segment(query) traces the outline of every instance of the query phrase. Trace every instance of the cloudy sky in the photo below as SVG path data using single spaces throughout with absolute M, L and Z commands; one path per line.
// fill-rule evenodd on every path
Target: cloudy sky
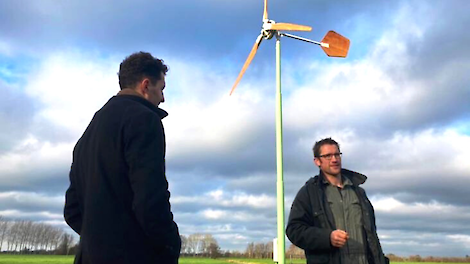
M 160 106 L 170 113 L 164 120 L 167 137 L 167 175 L 170 185 L 172 208 L 181 233 L 187 235 L 198 232 L 212 233 L 223 249 L 244 250 L 248 242 L 267 242 L 276 236 L 275 103 L 275 40 L 265 41 L 233 96 L 229 96 L 230 89 L 260 30 L 263 0 L 95 1 L 4 0 L 0 4 L 0 215 L 12 219 L 29 219 L 66 227 L 62 214 L 73 147 L 96 111 L 119 90 L 117 74 L 120 62 L 131 53 L 142 50 L 164 59 L 170 68 L 167 78 L 166 102 Z M 351 39 L 350 55 L 345 59 L 328 58 L 318 46 L 286 38 L 282 39 L 282 70 L 284 125 L 284 165 L 286 217 L 298 189 L 319 170 L 313 166 L 311 149 L 316 140 L 330 136 L 340 142 L 344 167 L 361 172 L 369 177 L 364 186 L 376 210 L 379 233 L 385 253 L 404 255 L 464 256 L 470 253 L 470 122 L 470 36 L 467 32 L 470 25 L 470 0 L 378 1 L 270 0 L 269 19 L 313 26 L 313 31 L 298 33 L 303 37 L 320 40 L 328 30 L 334 30 Z

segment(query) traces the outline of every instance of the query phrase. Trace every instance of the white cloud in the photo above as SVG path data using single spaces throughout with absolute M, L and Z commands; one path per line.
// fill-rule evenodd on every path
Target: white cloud
M 202 195 L 192 196 L 179 196 L 171 198 L 171 202 L 175 204 L 197 204 L 207 206 L 217 206 L 225 208 L 237 207 L 246 208 L 275 208 L 276 202 L 276 197 L 265 195 L 267 194 L 254 195 L 243 193 L 226 193 L 221 189 L 216 190 L 208 192 Z M 219 211 L 210 211 L 210 214 L 215 215 L 221 215 Z
M 28 213 L 30 212 L 24 212 L 17 210 L 2 210 L 1 212 L 0 210 L 0 215 L 6 218 L 13 219 L 43 219 L 56 220 L 60 222 L 63 222 L 63 216 L 62 214 L 58 214 L 47 212 L 34 212 Z
M 426 176 L 431 174 L 440 173 L 446 177 L 450 181 L 469 180 L 470 164 L 466 161 L 470 160 L 470 137 L 466 135 L 449 128 L 444 130 L 436 130 L 430 129 L 413 133 L 404 133 L 398 132 L 394 133 L 393 137 L 381 142 L 376 142 L 374 149 L 362 149 L 361 152 L 370 157 L 370 161 L 375 165 L 370 167 L 371 175 L 382 175 L 383 179 L 392 180 L 396 182 L 401 181 L 409 182 L 409 184 L 428 184 L 427 181 L 432 181 Z
M 17 206 L 27 206 L 32 208 L 37 207 L 42 208 L 40 207 L 45 207 L 57 205 L 63 205 L 65 201 L 65 196 L 50 196 L 42 194 L 27 192 L 0 192 L 0 203 L 4 204 L 9 203 L 15 202 Z
M 59 144 L 48 142 L 39 141 L 31 134 L 26 138 L 15 149 L 10 152 L 0 156 L 0 178 L 3 183 L 9 182 L 19 184 L 19 185 L 24 184 L 33 179 L 40 171 L 54 170 L 58 167 L 69 168 L 71 161 L 73 143 L 59 143 Z
M 98 54 L 92 54 L 70 51 L 72 52 L 59 52 L 44 58 L 41 63 L 38 69 L 33 71 L 28 79 L 29 81 L 25 88 L 26 93 L 40 102 L 43 106 L 42 110 L 37 114 L 38 122 L 42 119 L 58 126 L 66 128 L 80 135 L 84 130 L 95 113 L 108 99 L 119 91 L 117 73 L 119 69 L 119 63 L 113 59 L 100 59 Z
M 465 211 L 463 207 L 440 203 L 441 202 L 434 201 L 427 203 L 416 202 L 410 204 L 401 202 L 396 199 L 392 197 L 382 197 L 372 196 L 371 199 L 371 203 L 374 205 L 375 211 L 379 212 L 384 211 L 384 212 L 393 213 L 393 215 L 404 215 L 410 217 L 424 217 L 428 216 L 434 218 L 454 218 L 456 214 L 461 218 L 465 219 L 466 218 L 470 220 L 470 211 Z
M 228 212 L 226 211 L 221 210 L 217 210 L 207 209 L 202 212 L 203 216 L 208 219 L 220 219 L 224 217 L 226 217 Z
M 462 244 L 463 245 L 468 249 L 470 249 L 470 235 L 464 235 L 458 234 L 460 235 L 450 235 L 446 236 L 446 238 L 456 243 Z
M 5 41 L 0 40 L 0 54 L 2 55 L 11 56 L 13 53 L 13 49 L 9 43 Z

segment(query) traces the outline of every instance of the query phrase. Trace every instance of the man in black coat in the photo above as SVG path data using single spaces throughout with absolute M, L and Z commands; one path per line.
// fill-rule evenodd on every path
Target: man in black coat
M 317 141 L 313 149 L 314 155 L 314 162 L 320 169 L 320 174 L 309 180 L 299 191 L 292 205 L 286 231 L 287 236 L 292 243 L 305 250 L 307 263 L 354 264 L 385 264 L 390 262 L 384 255 L 376 231 L 374 210 L 364 191 L 359 185 L 365 183 L 367 176 L 341 168 L 341 154 L 338 143 L 330 138 Z
M 120 65 L 119 76 L 120 92 L 109 100 L 94 116 L 91 122 L 74 148 L 72 165 L 70 173 L 70 185 L 66 193 L 66 201 L 64 211 L 65 220 L 72 229 L 80 235 L 79 250 L 75 259 L 75 263 L 119 264 L 178 263 L 181 244 L 179 233 L 170 208 L 168 185 L 165 174 L 165 137 L 162 120 L 168 114 L 157 106 L 164 101 L 163 90 L 165 86 L 165 75 L 168 69 L 162 60 L 156 59 L 150 53 L 139 52 L 129 56 Z

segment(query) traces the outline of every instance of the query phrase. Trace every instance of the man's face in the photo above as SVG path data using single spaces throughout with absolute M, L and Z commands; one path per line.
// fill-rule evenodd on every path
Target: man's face
M 146 96 L 148 101 L 149 101 L 157 107 L 160 103 L 164 102 L 164 97 L 163 90 L 165 87 L 165 76 L 162 72 L 161 74 L 161 79 L 155 82 L 154 84 L 150 81 L 148 85 L 147 96 Z
M 330 176 L 337 176 L 340 174 L 341 170 L 341 157 L 339 153 L 340 153 L 338 147 L 335 145 L 326 144 L 320 147 L 320 157 L 316 158 L 314 158 L 314 162 L 323 172 L 324 173 Z M 330 158 L 328 161 L 328 157 Z

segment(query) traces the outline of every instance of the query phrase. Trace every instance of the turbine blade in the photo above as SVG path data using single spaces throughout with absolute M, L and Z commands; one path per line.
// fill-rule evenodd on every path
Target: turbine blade
M 321 47 L 326 54 L 330 57 L 341 57 L 345 58 L 347 56 L 350 44 L 350 40 L 337 33 L 334 31 L 329 31 L 325 36 L 321 42 Z
M 264 6 L 263 21 L 264 21 L 268 20 L 268 16 L 267 5 L 267 0 L 264 0 Z
M 263 36 L 264 35 L 260 34 L 257 39 L 253 47 L 238 76 L 230 92 L 230 94 L 231 96 L 240 81 L 245 72 L 250 64 L 254 57 L 263 38 Z
M 266 29 L 269 30 L 273 30 L 292 31 L 310 31 L 313 29 L 309 26 L 301 25 L 289 23 L 276 23 L 274 24 L 269 24 L 270 26 L 271 27 Z

